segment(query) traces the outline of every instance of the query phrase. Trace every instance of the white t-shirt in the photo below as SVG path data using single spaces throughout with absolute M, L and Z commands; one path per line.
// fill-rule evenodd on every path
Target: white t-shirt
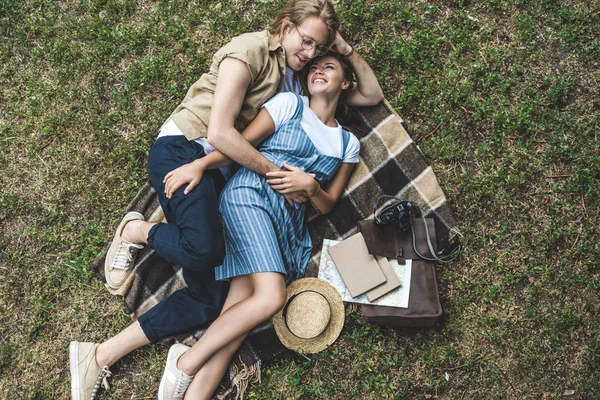
M 320 153 L 330 156 L 342 159 L 344 163 L 358 163 L 359 159 L 360 144 L 358 139 L 354 135 L 350 134 L 350 139 L 345 149 L 343 147 L 342 127 L 338 124 L 338 127 L 330 127 L 324 124 L 309 107 L 309 98 L 302 96 L 301 98 L 304 104 L 303 112 L 300 124 L 309 137 L 312 142 Z M 264 105 L 274 122 L 276 130 L 283 124 L 292 118 L 297 108 L 297 96 L 292 93 L 280 93 L 269 100 Z

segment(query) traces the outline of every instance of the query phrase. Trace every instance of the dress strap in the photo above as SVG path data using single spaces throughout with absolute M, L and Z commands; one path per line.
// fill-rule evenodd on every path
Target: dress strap
M 351 139 L 352 132 L 351 134 L 350 132 L 343 129 L 341 130 L 342 134 L 343 146 L 342 157 L 341 157 L 343 161 L 345 155 L 346 155 L 347 148 Z
M 292 118 L 293 119 L 301 119 L 302 117 L 303 112 L 304 104 L 300 95 L 295 94 L 295 95 L 297 99 L 297 106 L 294 114 Z

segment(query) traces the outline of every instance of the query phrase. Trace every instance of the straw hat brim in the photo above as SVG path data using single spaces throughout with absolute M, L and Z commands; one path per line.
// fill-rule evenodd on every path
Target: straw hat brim
M 323 295 L 327 300 L 330 306 L 331 315 L 329 323 L 322 333 L 315 337 L 310 339 L 303 339 L 293 334 L 289 329 L 284 319 L 283 310 L 279 311 L 272 319 L 275 331 L 284 346 L 297 352 L 307 354 L 320 352 L 333 343 L 340 334 L 344 324 L 345 312 L 343 301 L 341 296 L 333 286 L 326 281 L 316 278 L 303 278 L 293 282 L 287 289 L 286 305 L 290 298 L 301 292 L 309 290 L 317 292 Z

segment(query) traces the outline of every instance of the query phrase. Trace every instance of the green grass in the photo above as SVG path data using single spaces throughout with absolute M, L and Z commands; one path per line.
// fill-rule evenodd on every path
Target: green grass
M 457 215 L 465 249 L 460 261 L 437 269 L 444 314 L 442 321 L 432 329 L 394 331 L 369 325 L 358 315 L 350 315 L 340 338 L 330 349 L 316 355 L 279 360 L 263 368 L 262 383 L 250 386 L 247 399 L 600 399 L 600 232 L 598 227 L 600 199 L 600 148 L 598 136 L 600 113 L 600 5 L 586 1 L 442 0 L 435 2 L 346 0 L 337 3 L 344 36 L 374 68 L 388 100 L 399 113 L 430 162 Z M 146 180 L 146 156 L 158 129 L 200 74 L 207 70 L 213 53 L 233 35 L 265 27 L 283 0 L 251 2 L 98 0 L 87 1 L 7 0 L 0 3 L 0 355 L 0 399 L 63 399 L 69 397 L 68 343 L 72 340 L 103 341 L 129 324 L 120 299 L 109 295 L 90 269 L 91 260 L 100 252 L 129 201 Z M 113 388 L 99 398 L 154 398 L 168 349 L 159 345 L 136 351 L 114 367 Z

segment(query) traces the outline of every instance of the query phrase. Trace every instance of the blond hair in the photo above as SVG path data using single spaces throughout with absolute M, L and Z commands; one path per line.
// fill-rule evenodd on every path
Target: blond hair
M 339 20 L 332 4 L 327 0 L 290 0 L 281 10 L 275 20 L 269 28 L 269 33 L 274 36 L 278 36 L 282 33 L 282 29 L 290 22 L 297 26 L 302 24 L 307 19 L 313 17 L 318 17 L 325 23 L 328 29 L 328 37 L 327 46 L 334 42 L 336 33 L 339 29 Z

